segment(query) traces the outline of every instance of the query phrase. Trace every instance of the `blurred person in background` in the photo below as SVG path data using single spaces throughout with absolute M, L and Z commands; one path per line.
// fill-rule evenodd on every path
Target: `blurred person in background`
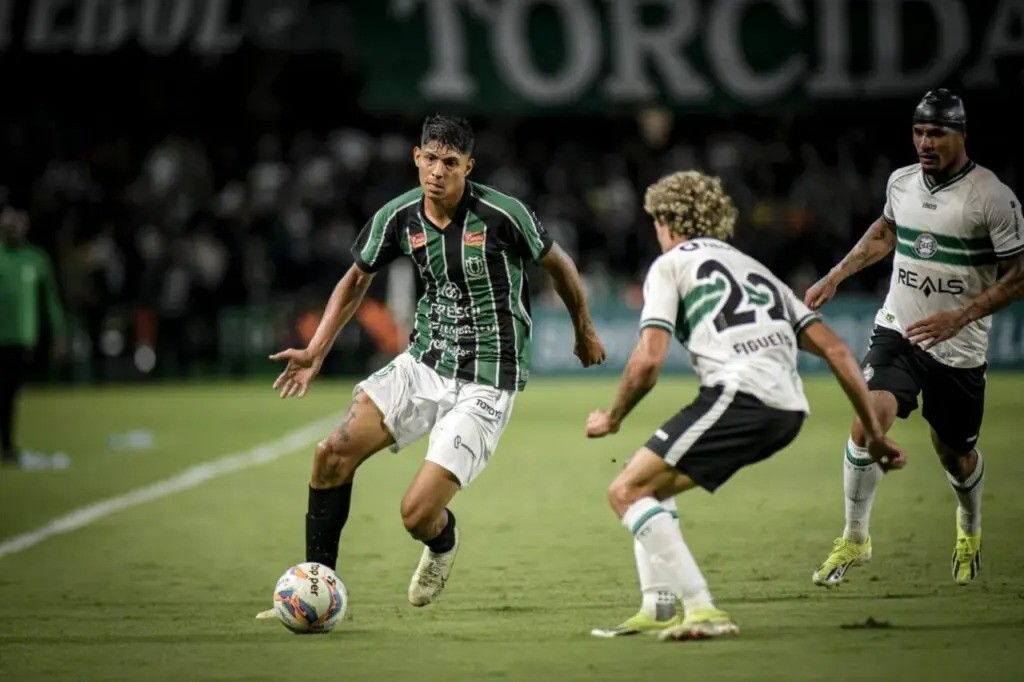
M 63 354 L 65 325 L 64 316 L 50 259 L 43 250 L 29 243 L 27 237 L 30 222 L 27 210 L 16 201 L 3 201 L 0 211 L 0 455 L 4 466 L 17 466 L 19 459 L 14 436 L 14 423 L 16 402 L 20 388 L 30 373 L 33 355 L 40 340 L 40 311 L 45 306 L 55 358 Z

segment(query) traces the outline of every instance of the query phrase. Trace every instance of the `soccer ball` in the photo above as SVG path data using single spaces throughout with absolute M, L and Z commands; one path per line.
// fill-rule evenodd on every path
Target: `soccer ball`
M 317 563 L 307 562 L 289 568 L 276 583 L 273 599 L 274 607 L 280 621 L 291 631 L 297 633 L 327 633 L 344 617 L 348 607 L 348 595 L 344 584 L 330 567 Z

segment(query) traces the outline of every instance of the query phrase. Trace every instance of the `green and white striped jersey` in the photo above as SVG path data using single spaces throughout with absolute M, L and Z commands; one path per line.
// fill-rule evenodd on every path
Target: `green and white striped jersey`
M 357 265 L 366 272 L 375 272 L 402 255 L 411 257 L 426 288 L 417 305 L 415 323 L 407 352 L 442 375 L 508 390 L 523 390 L 528 379 L 532 325 L 526 263 L 540 261 L 553 243 L 534 213 L 521 201 L 482 184 L 466 182 L 466 190 L 451 223 L 444 229 L 436 228 L 423 213 L 423 191 L 418 187 L 386 203 L 368 222 L 358 236 L 352 250 Z
M 651 266 L 644 285 L 644 302 L 640 327 L 660 327 L 674 334 L 690 353 L 692 364 L 703 386 L 727 385 L 756 397 L 770 407 L 785 410 L 810 412 L 797 368 L 798 335 L 808 325 L 818 319 L 818 315 L 807 308 L 784 283 L 779 280 L 761 263 L 728 244 L 714 239 L 702 238 L 687 241 L 661 255 Z
M 902 332 L 906 326 L 936 313 L 961 307 L 994 283 L 998 276 L 998 261 L 1024 254 L 1024 223 L 1019 202 L 1013 193 L 994 173 L 970 161 L 962 170 L 942 184 L 935 185 L 917 164 L 898 169 L 889 178 L 883 217 L 897 227 L 897 244 L 889 290 L 876 319 L 877 325 Z M 935 345 L 928 352 L 945 365 L 964 368 L 977 367 L 986 362 L 990 316 L 967 325 L 953 338 Z

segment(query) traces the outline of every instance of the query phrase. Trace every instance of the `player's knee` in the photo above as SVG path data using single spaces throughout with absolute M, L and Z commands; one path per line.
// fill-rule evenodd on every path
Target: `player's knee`
M 945 452 L 938 453 L 941 464 L 945 470 L 955 477 L 961 480 L 967 478 L 967 474 L 968 464 L 970 460 L 969 454 L 953 453 Z
M 937 454 L 944 469 L 959 480 L 965 480 L 973 471 L 977 461 L 977 455 L 973 449 L 965 451 L 952 448 L 941 441 L 933 432 L 932 440 Z
M 628 482 L 620 478 L 616 478 L 609 486 L 607 490 L 607 498 L 609 503 L 612 508 L 621 519 L 625 512 L 639 497 L 639 489 Z
M 404 527 L 409 534 L 416 539 L 422 541 L 430 540 L 440 532 L 436 530 L 438 513 L 431 505 L 418 500 L 406 498 L 402 500 L 400 511 Z
M 351 479 L 359 460 L 357 455 L 341 437 L 338 433 L 334 432 L 326 438 L 319 442 L 315 452 L 312 478 L 315 487 L 333 487 L 339 485 Z
M 884 432 L 888 432 L 897 417 L 898 405 L 894 396 L 886 391 L 872 391 L 870 395 L 871 399 L 870 404 Z M 855 446 L 862 447 L 867 446 L 866 432 L 862 422 L 859 418 L 854 418 L 851 428 L 850 436 Z

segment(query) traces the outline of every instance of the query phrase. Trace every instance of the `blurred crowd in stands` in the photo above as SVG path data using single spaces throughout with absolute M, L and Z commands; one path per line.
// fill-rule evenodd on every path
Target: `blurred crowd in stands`
M 0 146 L 6 171 L 36 168 L 10 191 L 31 210 L 31 239 L 51 253 L 67 309 L 87 329 L 95 347 L 111 314 L 136 315 L 141 311 L 160 321 L 160 341 L 170 348 L 214 349 L 218 315 L 230 307 L 306 301 L 316 309 L 351 262 L 349 249 L 358 230 L 381 204 L 416 183 L 410 148 L 417 142 L 419 118 L 378 121 L 374 131 L 352 126 L 323 131 L 260 131 L 249 136 L 217 130 L 156 136 L 149 145 L 116 133 L 92 139 L 83 131 L 13 122 L 0 128 Z M 722 177 L 741 211 L 735 243 L 766 263 L 799 293 L 836 262 L 883 208 L 885 181 L 892 169 L 913 160 L 908 123 L 882 119 L 886 137 L 868 125 L 834 125 L 818 116 L 815 126 L 796 116 L 684 119 L 654 108 L 629 118 L 474 119 L 477 134 L 475 179 L 520 197 L 532 205 L 554 238 L 575 257 L 595 302 L 619 298 L 636 304 L 643 274 L 658 250 L 642 204 L 645 185 L 676 169 L 698 168 Z M 850 283 L 846 293 L 878 293 L 888 281 L 884 264 Z M 1016 186 L 1017 168 L 990 163 L 1009 185 Z M 536 292 L 550 298 L 546 276 L 533 278 Z

